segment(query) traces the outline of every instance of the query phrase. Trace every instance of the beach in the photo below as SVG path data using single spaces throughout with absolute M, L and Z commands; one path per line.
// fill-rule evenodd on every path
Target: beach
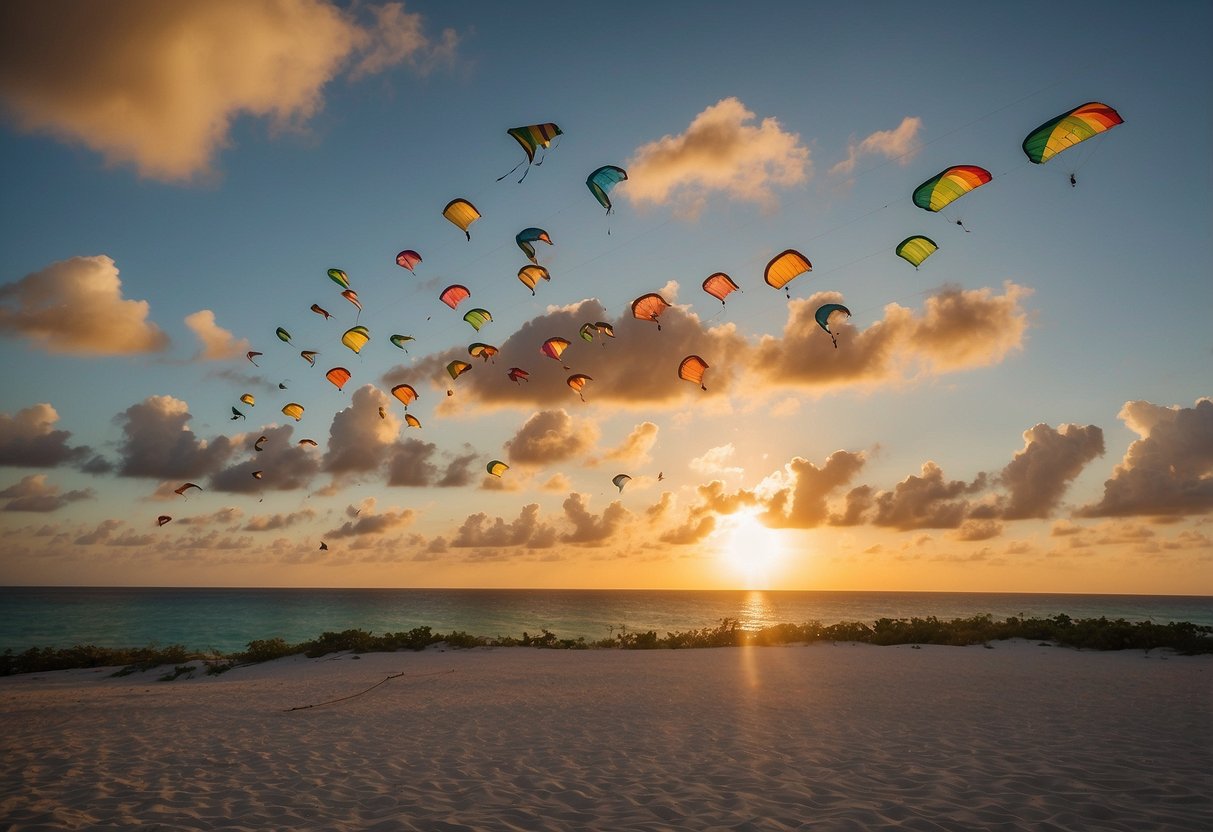
M 169 667 L 113 678 L 111 667 L 0 677 L 0 829 L 445 830 L 1125 830 L 1206 830 L 1213 824 L 1213 658 L 1154 651 L 1091 652 L 1010 641 L 966 647 L 824 643 L 770 647 L 643 651 L 492 648 L 286 658 L 208 676 L 199 671 L 161 682 Z

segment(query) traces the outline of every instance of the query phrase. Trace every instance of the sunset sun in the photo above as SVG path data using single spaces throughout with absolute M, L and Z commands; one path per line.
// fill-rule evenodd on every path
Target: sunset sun
M 727 570 L 729 578 L 739 582 L 738 588 L 751 589 L 766 589 L 777 581 L 785 560 L 784 546 L 780 533 L 762 524 L 753 513 L 739 513 L 728 520 L 722 536 L 720 553 L 722 564 Z

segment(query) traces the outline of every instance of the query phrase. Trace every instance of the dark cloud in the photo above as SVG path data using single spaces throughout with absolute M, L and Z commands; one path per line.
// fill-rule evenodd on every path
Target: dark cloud
M 118 471 L 121 476 L 169 479 L 196 479 L 217 471 L 236 450 L 231 439 L 221 436 L 211 443 L 198 439 L 188 426 L 191 416 L 186 403 L 170 396 L 152 396 L 132 406 L 117 417 L 124 435 L 120 445 Z
M 12 414 L 0 413 L 0 465 L 20 467 L 54 467 L 62 464 L 80 463 L 92 452 L 86 447 L 72 447 L 67 444 L 72 434 L 65 430 L 56 430 L 52 428 L 59 418 L 57 411 L 49 403 L 39 403 Z
M 550 548 L 555 545 L 557 538 L 556 529 L 540 520 L 538 503 L 525 505 L 516 519 L 509 522 L 500 517 L 490 519 L 485 513 L 477 513 L 467 517 L 448 545 L 457 548 L 495 548 L 524 546 L 530 549 Z
M 1104 452 L 1103 432 L 1099 427 L 1064 424 L 1056 430 L 1045 424 L 1038 424 L 1023 434 L 1025 446 L 1001 472 L 999 482 L 1009 493 L 1000 515 L 1007 520 L 1048 517 L 1059 504 L 1069 483 L 1080 474 L 1086 464 Z
M 566 518 L 574 528 L 560 537 L 562 542 L 584 545 L 603 545 L 613 537 L 627 520 L 633 516 L 618 500 L 610 503 L 600 516 L 589 512 L 584 495 L 573 493 L 564 501 L 563 506 Z
M 0 491 L 0 500 L 6 501 L 3 511 L 11 512 L 21 511 L 30 512 L 54 512 L 72 502 L 93 498 L 95 492 L 91 489 L 73 490 L 62 493 L 59 487 L 49 484 L 44 474 L 34 474 L 22 478 L 20 482 Z
M 598 437 L 597 426 L 586 420 L 574 421 L 564 409 L 541 411 L 533 414 L 505 445 L 510 463 L 539 467 L 567 460 L 583 454 L 593 446 Z

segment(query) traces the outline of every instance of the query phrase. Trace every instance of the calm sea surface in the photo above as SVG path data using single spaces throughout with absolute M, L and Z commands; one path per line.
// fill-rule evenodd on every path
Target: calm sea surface
M 314 638 L 324 632 L 358 628 L 378 634 L 428 626 L 438 633 L 461 631 L 480 636 L 518 636 L 547 629 L 562 638 L 603 639 L 622 625 L 631 631 L 673 632 L 715 626 L 724 618 L 737 618 L 748 630 L 779 623 L 860 621 L 934 615 L 944 619 L 990 613 L 997 619 L 1015 615 L 1125 618 L 1129 620 L 1182 621 L 1213 626 L 1213 597 L 1105 595 L 896 592 L 375 589 L 233 589 L 0 587 L 0 651 L 91 644 L 107 647 L 181 644 L 190 649 L 232 652 L 244 649 L 250 640 L 280 637 L 293 644 Z

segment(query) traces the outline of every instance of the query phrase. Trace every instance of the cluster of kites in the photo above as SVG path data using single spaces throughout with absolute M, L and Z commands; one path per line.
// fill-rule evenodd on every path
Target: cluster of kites
M 1066 150 L 1123 122 L 1116 110 L 1099 102 L 1089 102 L 1052 118 L 1029 133 L 1021 145 L 1031 163 L 1044 164 Z M 947 167 L 914 189 L 912 203 L 928 212 L 944 212 L 950 204 L 993 180 L 989 171 L 976 165 L 964 164 Z M 533 166 L 543 165 L 543 153 L 562 132 L 555 123 L 544 123 L 508 129 L 507 134 L 518 141 L 526 157 L 498 181 L 526 166 L 520 184 Z M 517 279 L 534 295 L 541 281 L 551 281 L 551 274 L 538 260 L 536 244 L 555 245 L 547 230 L 530 226 L 518 232 L 514 240 L 529 262 L 518 270 Z M 773 257 L 764 268 L 764 282 L 791 297 L 789 283 L 812 270 L 810 259 L 795 249 L 788 249 Z M 592 195 L 609 215 L 614 210 L 610 192 L 629 175 L 618 165 L 605 165 L 592 171 L 584 182 Z M 911 235 L 895 245 L 894 254 L 919 268 L 940 246 L 924 235 Z M 482 215 L 467 198 L 455 198 L 444 207 L 441 215 L 471 238 L 471 227 Z M 659 293 L 649 292 L 632 301 L 632 316 L 661 328 L 660 317 L 671 306 Z M 850 309 L 839 303 L 825 303 L 815 311 L 815 321 L 838 349 L 838 334 L 830 328 L 851 316 Z M 687 355 L 678 364 L 677 377 L 705 389 L 704 377 L 710 365 L 699 355 Z M 701 289 L 724 304 L 729 295 L 741 288 L 729 274 L 717 272 L 704 279 Z M 373 338 L 368 327 L 356 324 L 342 333 L 339 343 L 357 355 Z M 408 428 L 421 428 L 420 420 L 406 410 L 419 396 L 414 386 L 398 383 L 389 393 L 403 405 Z M 326 276 L 341 289 L 340 296 L 362 312 L 362 303 L 342 268 L 329 268 Z M 440 291 L 438 300 L 455 311 L 472 296 L 465 285 L 453 284 Z M 616 337 L 612 324 L 600 321 L 584 323 L 577 334 L 585 341 Z M 537 347 L 541 355 L 557 361 L 572 342 L 562 337 L 550 337 Z M 477 332 L 494 318 L 488 309 L 477 307 L 468 309 L 461 318 Z M 491 362 L 500 350 L 494 345 L 477 341 L 468 345 L 468 358 Z M 336 364 L 325 372 L 325 378 L 340 391 L 354 376 L 348 368 Z M 396 254 L 395 263 L 411 273 L 424 260 L 416 250 L 405 249 Z M 593 378 L 580 372 L 569 375 L 565 383 L 585 401 L 584 391 Z M 472 362 L 456 359 L 445 365 L 452 382 L 473 368 Z M 299 423 L 306 412 L 303 404 L 291 401 L 280 407 L 283 414 Z M 405 353 L 414 336 L 394 332 L 386 340 Z M 527 369 L 511 366 L 504 374 L 515 384 L 530 381 Z M 495 458 L 485 466 L 487 474 L 502 478 L 510 466 Z M 320 349 L 303 349 L 298 356 L 310 366 L 316 366 Z M 283 344 L 292 344 L 292 333 L 279 325 L 274 334 Z M 618 473 L 611 481 L 621 491 L 632 476 Z M 327 321 L 334 316 L 317 303 L 309 309 Z M 237 400 L 243 405 L 254 408 L 256 401 L 252 393 L 244 393 Z M 189 489 L 202 489 L 196 483 L 184 483 L 174 492 L 184 497 Z M 269 440 L 264 434 L 253 443 L 253 450 L 260 454 Z M 245 412 L 232 405 L 232 420 L 245 418 Z M 249 351 L 246 358 L 255 365 L 262 352 Z M 297 444 L 316 448 L 317 441 L 304 437 Z M 168 514 L 156 518 L 161 527 L 173 519 Z M 256 469 L 251 476 L 260 480 L 266 472 Z M 385 408 L 379 407 L 380 418 L 388 417 Z M 1069 183 L 1077 184 L 1073 172 Z M 962 220 L 951 220 L 963 228 Z

